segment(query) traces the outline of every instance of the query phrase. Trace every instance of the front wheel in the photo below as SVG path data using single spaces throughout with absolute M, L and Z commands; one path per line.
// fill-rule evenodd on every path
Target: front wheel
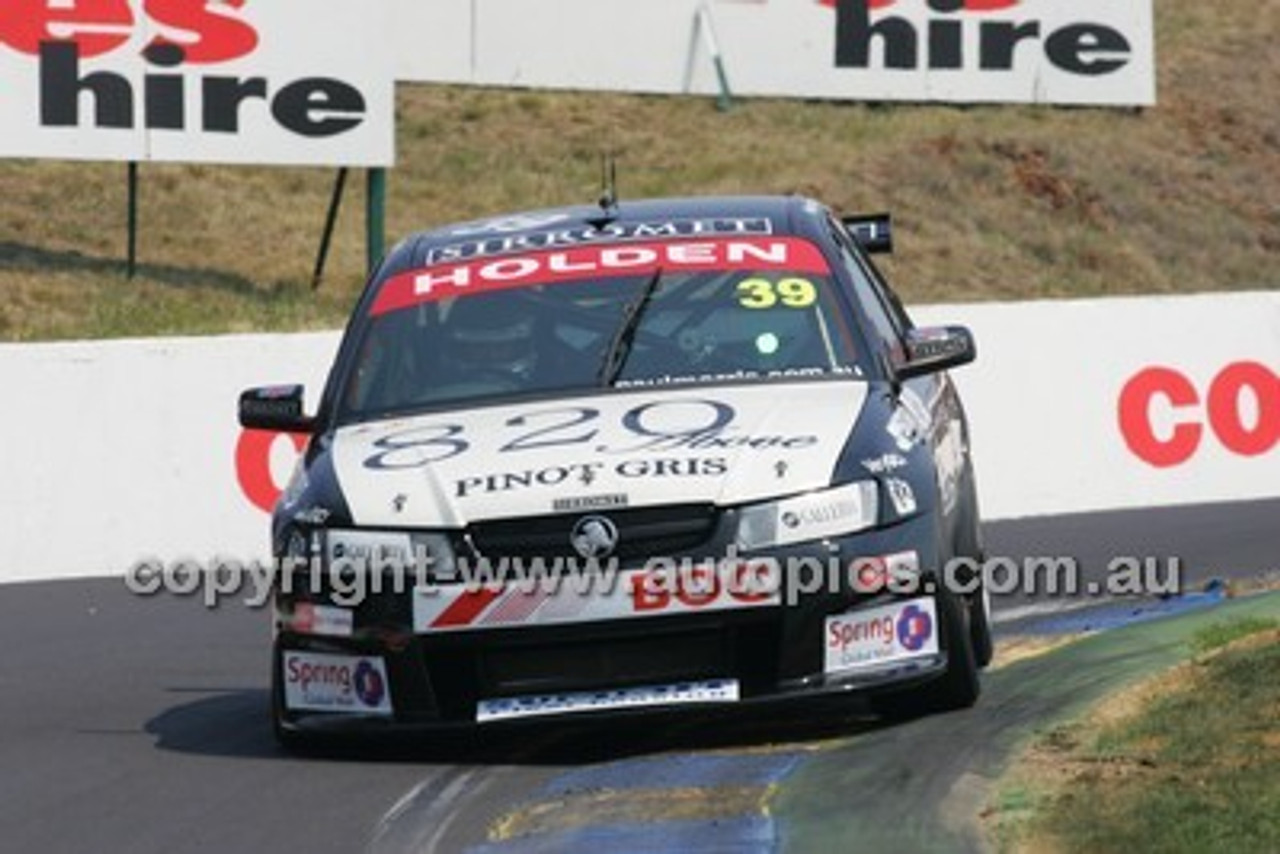
M 940 676 L 922 686 L 904 691 L 872 696 L 871 703 L 873 710 L 883 717 L 902 719 L 967 708 L 975 703 L 980 693 L 979 668 L 971 632 L 971 610 L 962 599 L 940 585 L 935 595 L 940 634 L 948 659 L 947 668 Z
M 991 663 L 994 653 L 994 648 L 990 616 L 990 595 L 983 586 L 969 598 L 967 603 L 970 640 L 973 648 L 976 667 L 985 668 Z

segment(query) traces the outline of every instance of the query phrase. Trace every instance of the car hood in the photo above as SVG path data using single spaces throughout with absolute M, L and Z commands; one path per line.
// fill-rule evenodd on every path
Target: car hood
M 331 456 L 354 523 L 363 526 L 456 528 L 481 520 L 665 504 L 708 503 L 732 505 L 829 486 L 840 455 L 867 397 L 867 384 L 856 380 L 826 380 L 782 384 L 638 389 L 481 407 L 362 423 L 337 430 Z

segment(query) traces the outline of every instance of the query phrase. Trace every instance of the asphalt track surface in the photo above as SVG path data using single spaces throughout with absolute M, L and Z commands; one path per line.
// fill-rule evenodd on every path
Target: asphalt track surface
M 944 728 L 927 720 L 894 726 L 871 721 L 854 706 L 765 720 L 676 718 L 617 726 L 551 726 L 449 740 L 403 739 L 362 744 L 358 752 L 300 759 L 279 752 L 270 735 L 267 714 L 268 615 L 233 605 L 207 611 L 196 598 L 134 597 L 117 578 L 0 586 L 0 851 L 83 852 L 294 851 L 298 852 L 499 851 L 645 847 L 770 850 L 782 836 L 757 820 L 670 824 L 664 835 L 645 835 L 644 819 L 628 812 L 612 837 L 591 836 L 573 819 L 524 818 L 524 826 L 545 832 L 497 845 L 487 834 L 501 816 L 521 818 L 518 805 L 540 797 L 567 804 L 611 770 L 639 782 L 665 774 L 679 798 L 708 785 L 725 797 L 750 797 L 801 765 L 797 776 L 820 773 L 831 737 L 854 731 L 879 779 L 916 780 L 916 787 L 885 796 L 939 797 L 943 811 L 968 811 L 960 785 L 973 751 L 952 751 L 945 764 L 919 774 L 920 738 Z M 1278 569 L 1280 500 L 1001 522 L 987 526 L 989 554 L 1075 556 L 1092 579 L 1116 556 L 1180 557 L 1190 589 L 1216 578 L 1247 578 Z M 949 717 L 975 739 L 994 738 L 1005 722 L 1022 722 L 1054 705 L 1048 696 L 1028 697 L 993 673 L 978 708 Z M 1077 603 L 1009 597 L 996 601 L 997 612 L 1021 614 Z M 1088 674 L 1065 680 L 1050 673 L 1024 683 L 1074 690 Z M 866 795 L 843 806 L 881 815 L 886 803 Z M 607 810 L 598 799 L 582 807 Z M 650 804 L 659 815 L 672 804 Z

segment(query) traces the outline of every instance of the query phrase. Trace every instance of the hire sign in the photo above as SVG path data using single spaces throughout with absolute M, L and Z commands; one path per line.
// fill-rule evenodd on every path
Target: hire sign
M 0 20 L 0 156 L 114 160 L 370 166 L 389 166 L 394 159 L 393 72 L 385 41 L 388 30 L 385 5 L 318 0 L 2 0 Z
M 698 36 L 712 30 L 734 95 L 877 101 L 1025 103 L 1145 106 L 1156 103 L 1153 0 L 716 0 L 669 0 L 639 3 L 629 0 L 396 0 L 398 79 L 597 90 L 714 94 L 718 86 L 712 59 Z M 446 31 L 467 35 L 422 51 L 420 33 Z M 629 49 L 618 49 L 621 33 Z

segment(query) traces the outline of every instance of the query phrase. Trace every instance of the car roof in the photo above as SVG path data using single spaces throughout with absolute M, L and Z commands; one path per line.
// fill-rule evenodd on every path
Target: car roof
M 383 274 L 434 264 L 443 253 L 463 251 L 466 257 L 497 256 L 530 248 L 524 240 L 554 239 L 553 234 L 580 231 L 588 233 L 676 223 L 747 220 L 757 223 L 767 221 L 770 234 L 810 234 L 826 208 L 816 201 L 802 196 L 707 196 L 621 200 L 612 206 L 582 205 L 503 213 L 475 220 L 454 223 L 411 234 L 390 252 Z M 655 239 L 670 239 L 681 234 L 655 235 Z

